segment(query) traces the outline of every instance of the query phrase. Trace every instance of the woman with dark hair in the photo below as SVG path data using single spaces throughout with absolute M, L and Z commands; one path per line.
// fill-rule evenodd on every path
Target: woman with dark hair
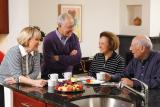
M 100 53 L 97 53 L 94 57 L 90 67 L 89 73 L 90 75 L 95 77 L 96 75 L 96 73 L 101 72 L 105 72 L 111 74 L 119 73 L 122 72 L 125 66 L 125 62 L 123 58 L 114 51 L 118 48 L 119 48 L 119 39 L 116 35 L 111 32 L 104 32 L 100 33 L 99 45 Z

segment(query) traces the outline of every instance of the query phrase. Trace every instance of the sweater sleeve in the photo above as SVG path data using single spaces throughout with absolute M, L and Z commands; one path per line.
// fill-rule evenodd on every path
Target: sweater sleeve
M 70 65 L 74 65 L 80 63 L 81 57 L 81 51 L 79 41 L 77 37 L 75 35 L 75 37 L 72 42 L 73 42 L 73 46 L 74 46 L 73 50 L 77 50 L 77 54 L 73 56 L 69 55 L 60 55 L 59 58 L 59 62 L 65 65 L 69 66 Z
M 112 75 L 111 81 L 120 81 L 122 77 L 123 78 L 125 78 L 123 77 L 128 78 L 130 79 L 134 77 L 134 72 L 135 68 L 134 64 L 134 60 L 133 60 L 131 61 L 130 62 L 127 66 L 122 72 L 118 73 L 117 73 L 114 75 Z
M 157 88 L 159 88 L 160 86 L 160 59 L 158 55 L 157 60 L 154 66 L 154 68 L 155 70 L 152 71 L 150 75 L 150 78 L 145 78 L 144 81 L 148 86 L 150 89 Z
M 56 62 L 57 61 L 53 60 L 52 56 L 55 55 L 56 55 L 53 48 L 53 44 L 55 44 L 51 41 L 52 40 L 47 37 L 44 38 L 43 47 L 43 51 L 44 59 L 45 63 L 50 65 L 54 65 Z
M 118 65 L 116 72 L 116 73 L 120 73 L 124 71 L 125 66 L 125 62 L 123 58 L 120 58 L 120 62 L 119 60 Z
M 97 58 L 97 54 L 96 54 L 93 59 L 90 66 L 89 70 L 89 74 L 90 76 L 94 76 L 95 77 L 96 70 L 95 69 L 96 67 L 94 66 L 97 66 L 96 61 Z
M 5 57 L 2 67 L 3 65 L 2 70 L 2 72 L 6 72 L 4 73 L 5 75 L 5 77 L 3 78 L 12 77 L 18 82 L 19 77 L 21 74 L 21 68 L 22 70 L 21 65 L 21 57 L 20 52 L 19 54 L 16 48 L 12 48 L 14 49 L 10 49 L 5 56 Z

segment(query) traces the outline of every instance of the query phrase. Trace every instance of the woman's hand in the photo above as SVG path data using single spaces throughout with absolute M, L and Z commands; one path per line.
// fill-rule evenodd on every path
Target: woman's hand
M 59 61 L 59 56 L 57 55 L 53 55 L 53 57 L 52 57 L 54 61 Z
M 33 80 L 33 82 L 32 86 L 41 87 L 45 86 L 47 82 L 47 80 L 40 79 L 38 80 Z
M 40 79 L 36 80 L 26 77 L 21 75 L 19 78 L 19 82 L 22 83 L 27 84 L 38 87 L 42 87 L 46 85 L 47 81 L 47 80 Z
M 105 81 L 110 81 L 111 79 L 111 75 L 107 73 L 105 75 Z
M 13 77 L 9 77 L 4 80 L 7 84 L 12 84 L 16 83 L 16 81 Z

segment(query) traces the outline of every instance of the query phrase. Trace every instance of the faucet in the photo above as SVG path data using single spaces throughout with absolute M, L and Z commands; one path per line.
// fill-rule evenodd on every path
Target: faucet
M 132 78 L 132 80 L 137 81 L 141 83 L 141 88 L 142 86 L 141 92 L 140 92 L 136 90 L 121 82 L 119 82 L 119 86 L 117 87 L 122 88 L 124 88 L 122 87 L 126 88 L 134 93 L 138 94 L 139 95 L 143 98 L 144 102 L 142 102 L 142 104 L 144 107 L 148 107 L 148 85 L 141 81 L 135 78 Z

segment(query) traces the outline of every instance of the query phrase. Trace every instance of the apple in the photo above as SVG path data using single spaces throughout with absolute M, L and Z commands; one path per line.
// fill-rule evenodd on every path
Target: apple
M 83 85 L 81 84 L 79 84 L 78 88 L 81 90 L 83 90 Z
M 68 91 L 66 86 L 62 86 L 62 91 Z
M 78 88 L 76 88 L 76 91 L 80 91 L 80 89 Z
M 73 91 L 77 90 L 75 89 L 77 88 L 73 86 L 72 89 L 73 87 Z
M 57 85 L 55 89 L 58 90 L 59 86 Z
M 67 87 L 67 91 L 73 91 L 73 87 Z
M 91 83 L 91 79 L 87 79 L 86 81 L 87 83 Z
M 58 87 L 58 91 L 62 91 L 62 87 Z

